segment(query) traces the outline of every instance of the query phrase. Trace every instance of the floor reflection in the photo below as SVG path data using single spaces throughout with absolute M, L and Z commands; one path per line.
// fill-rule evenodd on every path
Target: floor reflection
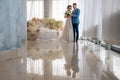
M 64 65 L 65 66 L 66 74 L 67 74 L 67 76 L 72 76 L 72 78 L 76 78 L 76 75 L 79 72 L 79 65 L 78 65 L 79 59 L 78 59 L 78 49 L 80 49 L 78 48 L 78 43 L 73 43 L 73 45 L 70 46 L 73 47 L 73 50 L 71 49 L 72 50 L 71 53 L 72 54 L 71 57 L 68 58 L 66 57 L 65 59 L 66 59 L 66 64 Z M 64 55 L 65 55 L 65 52 Z M 69 58 L 71 58 L 69 59 Z M 67 55 L 66 55 L 67 56 Z M 68 59 L 68 60 L 67 60 Z
M 2 52 L 2 56 L 0 56 L 0 80 L 119 80 L 120 78 L 120 67 L 119 69 L 120 63 L 120 55 L 114 52 L 106 50 L 103 48 L 97 45 L 89 43 L 85 44 L 84 41 L 82 44 L 80 41 L 77 43 L 72 42 L 68 43 L 69 42 L 55 41 L 41 41 L 37 40 L 39 41 L 28 41 L 27 45 L 23 45 L 23 47 L 19 49 L 5 52 Z M 12 53 L 11 56 L 3 56 L 3 53 L 7 54 Z
M 5 52 L 1 52 L 6 54 L 1 55 L 2 58 L 2 56 L 7 60 L 1 61 L 0 62 L 0 80 L 26 80 L 27 78 L 26 74 L 27 68 L 27 64 L 26 66 L 27 62 L 26 50 L 26 46 L 24 46 L 20 49 L 16 49 L 12 50 L 9 51 L 8 49 L 7 54 L 5 50 Z M 11 55 L 12 56 L 9 55 L 10 53 Z M 9 56 L 10 57 L 7 56 L 8 54 Z

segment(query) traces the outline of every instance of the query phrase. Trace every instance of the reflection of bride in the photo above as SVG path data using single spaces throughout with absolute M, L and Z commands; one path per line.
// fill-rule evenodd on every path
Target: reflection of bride
M 67 7 L 67 11 L 65 12 L 65 16 L 66 20 L 63 32 L 62 37 L 63 40 L 68 41 L 73 41 L 73 30 L 71 18 L 71 5 L 68 5 Z
M 75 78 L 76 78 L 76 74 L 79 72 L 79 68 L 78 61 L 79 63 L 78 55 L 78 51 L 79 47 L 78 49 L 78 43 L 68 43 L 70 44 L 66 43 L 61 43 L 61 46 L 62 48 L 65 61 L 65 65 L 64 63 L 65 69 L 67 76 L 71 76 L 72 73 L 72 77 Z
M 67 76 L 71 76 L 71 61 L 73 49 L 73 45 L 75 45 L 73 43 L 69 43 L 68 45 L 68 43 L 64 43 L 63 41 L 63 43 L 61 42 L 60 44 L 63 51 L 64 58 L 65 60 L 65 64 L 64 64 L 67 75 Z

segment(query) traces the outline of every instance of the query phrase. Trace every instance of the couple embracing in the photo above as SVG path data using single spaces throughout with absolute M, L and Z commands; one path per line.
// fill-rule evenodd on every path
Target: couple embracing
M 77 4 L 75 3 L 73 3 L 73 8 L 75 10 L 71 11 L 72 7 L 71 5 L 68 5 L 67 7 L 67 11 L 65 12 L 65 16 L 64 16 L 66 19 L 65 26 L 63 32 L 62 37 L 65 41 L 72 42 L 70 41 L 78 42 L 79 36 L 79 26 L 78 28 L 80 21 L 79 22 L 80 9 L 77 8 Z

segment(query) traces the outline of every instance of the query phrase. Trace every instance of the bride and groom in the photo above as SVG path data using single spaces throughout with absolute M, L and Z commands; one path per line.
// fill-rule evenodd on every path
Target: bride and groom
M 67 6 L 67 11 L 66 11 L 64 16 L 66 19 L 66 20 L 63 32 L 62 37 L 63 39 L 69 42 L 72 41 L 77 42 L 79 38 L 79 28 L 78 28 L 80 21 L 79 22 L 80 9 L 77 8 L 77 4 L 75 3 L 73 3 L 73 12 L 72 10 L 71 12 L 72 6 L 70 5 Z

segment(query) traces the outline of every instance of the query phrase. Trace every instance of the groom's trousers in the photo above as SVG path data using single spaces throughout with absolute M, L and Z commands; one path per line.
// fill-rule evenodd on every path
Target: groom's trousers
M 80 23 L 73 23 L 73 31 L 74 37 L 74 41 L 78 41 L 79 37 L 79 26 L 78 28 L 79 24 Z

